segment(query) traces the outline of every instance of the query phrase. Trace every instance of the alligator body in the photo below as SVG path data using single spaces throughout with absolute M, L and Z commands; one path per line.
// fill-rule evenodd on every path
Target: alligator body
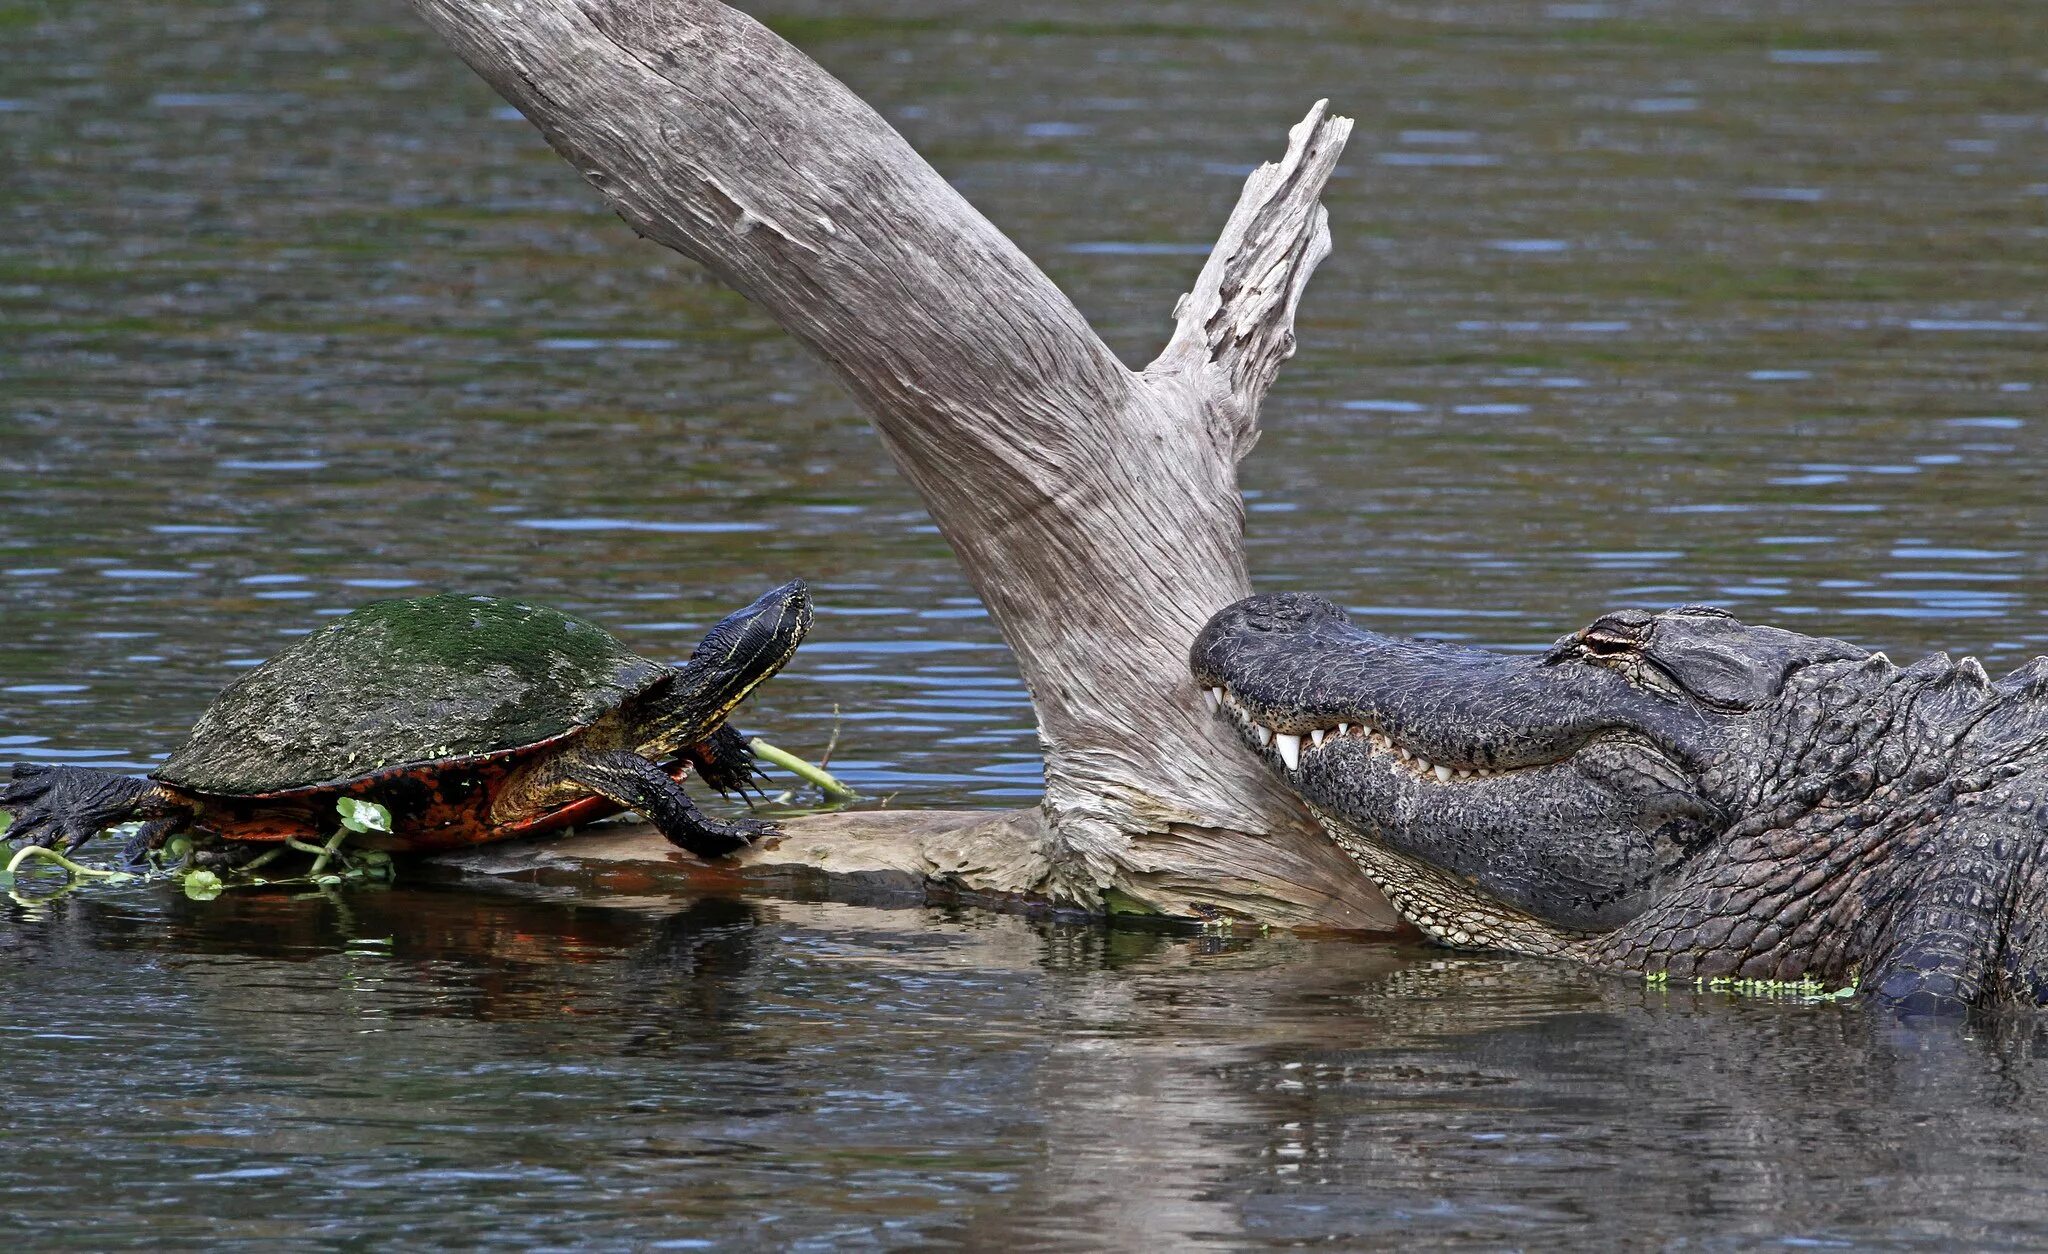
M 1934 655 L 1905 668 L 1851 644 L 1743 622 L 1708 607 L 1609 614 L 1540 654 L 1516 655 L 1369 633 L 1321 598 L 1289 594 L 1248 598 L 1215 615 L 1195 644 L 1191 663 L 1210 700 L 1417 927 L 1444 943 L 1567 957 L 1612 970 L 1852 985 L 1908 1013 L 1950 1014 L 1997 1004 L 2042 1005 L 2048 990 L 2048 657 L 1992 682 L 1976 660 Z

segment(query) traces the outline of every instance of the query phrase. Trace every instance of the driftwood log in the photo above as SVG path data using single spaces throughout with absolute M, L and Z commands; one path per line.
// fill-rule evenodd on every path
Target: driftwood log
M 1394 919 L 1374 889 L 1208 715 L 1185 667 L 1187 647 L 1212 611 L 1249 593 L 1235 465 L 1255 443 L 1260 400 L 1292 349 L 1295 306 L 1330 242 L 1320 195 L 1352 127 L 1318 103 L 1291 132 L 1284 157 L 1254 172 L 1191 292 L 1180 300 L 1170 343 L 1142 372 L 1123 367 L 1063 293 L 851 90 L 757 21 L 712 0 L 413 0 L 416 10 L 642 235 L 692 258 L 764 308 L 826 363 L 866 409 L 897 464 L 916 486 L 1009 644 L 1034 703 L 1045 756 L 1046 797 L 1034 811 L 933 814 L 856 813 L 791 823 L 789 836 L 749 856 L 759 873 L 892 874 L 971 894 L 1028 897 L 1083 907 L 1341 928 L 1388 928 Z M 579 856 L 575 844 L 480 854 L 472 869 L 501 870 Z M 613 835 L 602 857 L 665 860 L 656 837 L 623 856 Z

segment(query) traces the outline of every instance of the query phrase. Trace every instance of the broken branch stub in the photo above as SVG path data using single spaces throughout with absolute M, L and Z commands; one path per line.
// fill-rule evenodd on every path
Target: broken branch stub
M 1036 894 L 1099 906 L 1107 889 L 1164 914 L 1232 912 L 1272 922 L 1385 928 L 1393 919 L 1365 878 L 1206 713 L 1186 667 L 1186 649 L 1211 612 L 1249 593 L 1234 465 L 1255 439 L 1258 402 L 1293 345 L 1293 313 L 1309 276 L 1330 247 L 1320 196 L 1351 126 L 1319 105 L 1293 130 L 1285 157 L 1253 173 L 1161 356 L 1141 374 L 1124 368 L 1061 291 L 852 91 L 762 25 L 715 0 L 412 0 L 424 19 L 643 235 L 695 259 L 766 310 L 828 365 L 865 407 L 895 461 L 918 489 L 1008 642 L 1033 701 L 1045 754 L 1046 797 L 1038 812 L 909 839 L 898 860 L 979 891 Z
M 1331 250 L 1326 211 L 1318 200 L 1352 131 L 1352 119 L 1327 114 L 1328 100 L 1319 100 L 1289 134 L 1289 146 L 1282 160 L 1255 168 L 1194 286 L 1175 307 L 1175 334 L 1147 372 L 1161 374 L 1188 371 L 1202 372 L 1220 432 L 1240 460 L 1256 439 L 1259 402 L 1294 349 L 1293 318 L 1310 276 Z

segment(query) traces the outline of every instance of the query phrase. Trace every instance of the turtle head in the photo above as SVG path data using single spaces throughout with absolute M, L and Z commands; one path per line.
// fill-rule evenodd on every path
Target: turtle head
M 680 672 L 676 691 L 692 720 L 699 721 L 707 729 L 730 713 L 754 688 L 778 672 L 791 658 L 812 625 L 813 611 L 806 584 L 793 580 L 767 592 L 747 606 L 723 618 L 706 633 Z

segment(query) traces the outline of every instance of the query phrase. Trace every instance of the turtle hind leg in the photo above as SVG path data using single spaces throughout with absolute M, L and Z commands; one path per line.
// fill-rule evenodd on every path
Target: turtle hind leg
M 22 764 L 13 768 L 8 779 L 0 785 L 0 809 L 13 817 L 6 833 L 7 838 L 34 844 L 48 844 L 63 852 L 72 851 L 101 831 L 133 819 L 155 817 L 157 808 L 148 804 L 159 791 L 151 781 L 104 769 Z
M 558 764 L 559 775 L 646 817 L 671 843 L 706 859 L 724 857 L 777 830 L 770 825 L 750 818 L 725 823 L 701 813 L 681 785 L 649 759 L 624 749 L 575 754 Z
M 144 868 L 150 866 L 152 854 L 164 848 L 171 837 L 189 828 L 195 815 L 181 809 L 146 819 L 141 825 L 120 854 L 120 864 L 128 868 Z

